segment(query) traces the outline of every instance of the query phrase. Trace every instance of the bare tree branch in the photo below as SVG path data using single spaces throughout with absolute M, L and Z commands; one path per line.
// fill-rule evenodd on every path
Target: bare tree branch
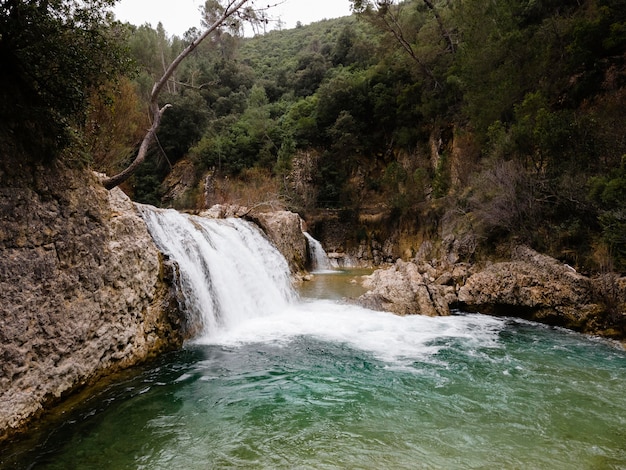
M 443 21 L 437 9 L 431 0 L 423 0 L 424 2 L 434 15 L 439 27 L 441 33 L 444 38 L 447 42 L 451 52 L 453 53 L 456 52 L 456 46 L 454 42 L 450 33 L 445 26 Z
M 125 169 L 121 172 L 109 178 L 105 178 L 102 182 L 105 188 L 112 189 L 128 179 L 145 160 L 148 151 L 150 146 L 154 140 L 164 112 L 172 105 L 168 104 L 159 109 L 158 98 L 162 90 L 168 82 L 181 62 L 203 41 L 213 32 L 221 26 L 228 19 L 236 14 L 249 0 L 230 0 L 221 15 L 197 38 L 188 45 L 174 60 L 165 71 L 163 75 L 154 85 L 151 94 L 149 107 L 152 117 L 152 125 L 147 131 L 143 139 L 136 157 L 132 163 Z

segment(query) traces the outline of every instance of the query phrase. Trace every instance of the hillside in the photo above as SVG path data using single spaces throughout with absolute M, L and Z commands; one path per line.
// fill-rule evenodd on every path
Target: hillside
M 623 128 L 625 105 L 626 2 L 622 0 L 543 2 L 422 1 L 397 2 L 355 1 L 353 16 L 247 38 L 239 37 L 237 28 L 222 28 L 183 62 L 160 99 L 170 104 L 147 162 L 123 189 L 137 201 L 192 210 L 223 202 L 288 208 L 301 214 L 324 244 L 339 250 L 383 251 L 380 261 L 413 256 L 425 239 L 437 244 L 448 238 L 465 241 L 468 259 L 496 255 L 511 241 L 522 242 L 586 272 L 626 271 L 626 170 Z M 92 44 L 83 35 L 69 41 L 85 48 L 63 48 L 68 39 L 59 33 L 58 48 L 40 54 L 66 66 L 67 74 L 47 75 L 47 64 L 9 55 L 12 45 L 3 40 L 3 58 L 29 64 L 22 77 L 35 77 L 31 88 L 17 89 L 13 69 L 2 76 L 6 100 L 19 114 L 3 115 L 9 134 L 30 145 L 52 149 L 73 143 L 72 159 L 112 175 L 132 159 L 147 123 L 145 104 L 152 85 L 167 63 L 197 34 L 192 29 L 182 38 L 168 36 L 164 29 L 114 24 L 91 35 L 102 39 Z M 53 37 L 42 25 L 24 50 L 37 56 L 37 34 Z M 17 105 L 29 92 L 42 99 L 32 108 Z M 51 129 L 26 137 L 26 129 Z M 80 80 L 75 88 L 62 86 L 68 80 Z M 38 91 L 42 83 L 50 84 L 49 94 Z
M 322 210 L 344 211 L 353 222 L 344 235 L 353 239 L 365 231 L 369 238 L 373 227 L 360 227 L 361 221 L 378 218 L 391 237 L 394 230 L 418 234 L 408 248 L 415 250 L 424 238 L 471 235 L 476 245 L 473 255 L 492 251 L 513 237 L 586 271 L 626 270 L 626 249 L 624 212 L 626 167 L 623 162 L 626 146 L 619 124 L 624 119 L 626 21 L 622 1 L 604 0 L 525 6 L 513 1 L 484 6 L 483 2 L 437 2 L 430 9 L 424 1 L 413 1 L 355 15 L 246 39 L 225 32 L 208 43 L 183 66 L 165 99 L 176 105 L 165 117 L 159 136 L 161 147 L 127 190 L 142 201 L 192 209 L 216 202 L 283 205 L 314 222 Z M 158 73 L 157 48 L 171 56 L 184 40 L 167 38 L 163 32 L 139 28 L 131 38 L 131 48 L 142 67 L 136 83 Z M 150 39 L 154 49 L 139 48 Z

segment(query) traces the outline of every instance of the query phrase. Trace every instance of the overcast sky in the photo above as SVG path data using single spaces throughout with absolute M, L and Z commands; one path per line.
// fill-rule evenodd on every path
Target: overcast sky
M 200 27 L 200 16 L 199 9 L 205 0 L 120 0 L 113 10 L 118 19 L 138 26 L 148 22 L 155 28 L 159 21 L 163 23 L 165 30 L 170 34 L 181 36 L 191 27 Z M 271 8 L 268 13 L 271 17 L 276 18 L 280 17 L 284 24 L 285 29 L 294 27 L 299 20 L 303 24 L 308 24 L 316 21 L 350 15 L 350 0 L 284 0 L 282 4 Z M 256 5 L 279 3 L 282 0 L 256 0 Z

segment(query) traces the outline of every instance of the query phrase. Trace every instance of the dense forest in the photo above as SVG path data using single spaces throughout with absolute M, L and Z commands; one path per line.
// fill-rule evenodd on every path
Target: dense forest
M 172 105 L 163 116 L 156 144 L 138 172 L 122 187 L 137 201 L 194 210 L 218 201 L 286 207 L 305 216 L 329 209 L 355 214 L 384 210 L 397 221 L 440 237 L 443 232 L 472 237 L 478 254 L 515 239 L 587 271 L 626 271 L 626 0 L 509 0 L 353 1 L 353 16 L 244 37 L 239 23 L 219 29 L 180 65 L 160 99 Z M 1 143 L 13 142 L 46 161 L 58 153 L 66 160 L 112 174 L 129 164 L 149 123 L 146 108 L 152 86 L 169 63 L 199 32 L 191 28 L 183 37 L 171 36 L 161 27 L 122 25 L 105 12 L 111 1 L 92 2 L 89 9 L 73 11 L 74 24 L 60 26 L 34 2 L 2 1 L 0 52 L 3 65 L 0 81 L 3 102 Z M 44 3 L 60 8 L 69 3 L 58 0 Z

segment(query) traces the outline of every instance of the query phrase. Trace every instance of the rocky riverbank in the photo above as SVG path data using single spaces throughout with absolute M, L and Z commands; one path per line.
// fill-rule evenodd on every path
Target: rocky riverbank
M 590 334 L 595 334 L 622 341 L 626 340 L 626 279 L 608 275 L 591 278 L 578 273 L 572 268 L 525 246 L 518 246 L 513 249 L 509 260 L 481 265 L 473 265 L 466 263 L 451 263 L 447 258 L 428 260 L 422 256 L 409 261 L 399 260 L 388 268 L 377 270 L 364 281 L 364 286 L 370 290 L 355 301 L 369 308 L 388 311 L 398 314 L 449 315 L 452 308 L 488 314 L 519 317 Z
M 187 335 L 176 288 L 177 268 L 158 251 L 134 205 L 120 190 L 106 191 L 90 173 L 54 165 L 5 165 L 0 166 L 0 356 L 0 441 L 17 434 L 55 402 L 104 376 L 144 361 L 163 352 L 181 346 Z M 624 341 L 626 279 L 613 276 L 586 277 L 561 263 L 521 245 L 513 249 L 509 260 L 479 264 L 462 263 L 458 255 L 433 256 L 427 241 L 410 261 L 399 260 L 388 268 L 377 270 L 364 282 L 369 291 L 356 301 L 367 307 L 401 314 L 448 315 L 456 308 L 490 314 L 518 316 Z M 299 275 L 305 271 L 309 254 L 299 215 L 287 211 L 255 212 L 238 206 L 216 206 L 200 215 L 208 217 L 242 216 L 258 224 L 286 258 L 294 274 Z M 379 238 L 355 247 L 364 252 L 344 250 L 338 253 L 360 260 L 384 261 L 403 248 L 391 238 L 379 243 Z

